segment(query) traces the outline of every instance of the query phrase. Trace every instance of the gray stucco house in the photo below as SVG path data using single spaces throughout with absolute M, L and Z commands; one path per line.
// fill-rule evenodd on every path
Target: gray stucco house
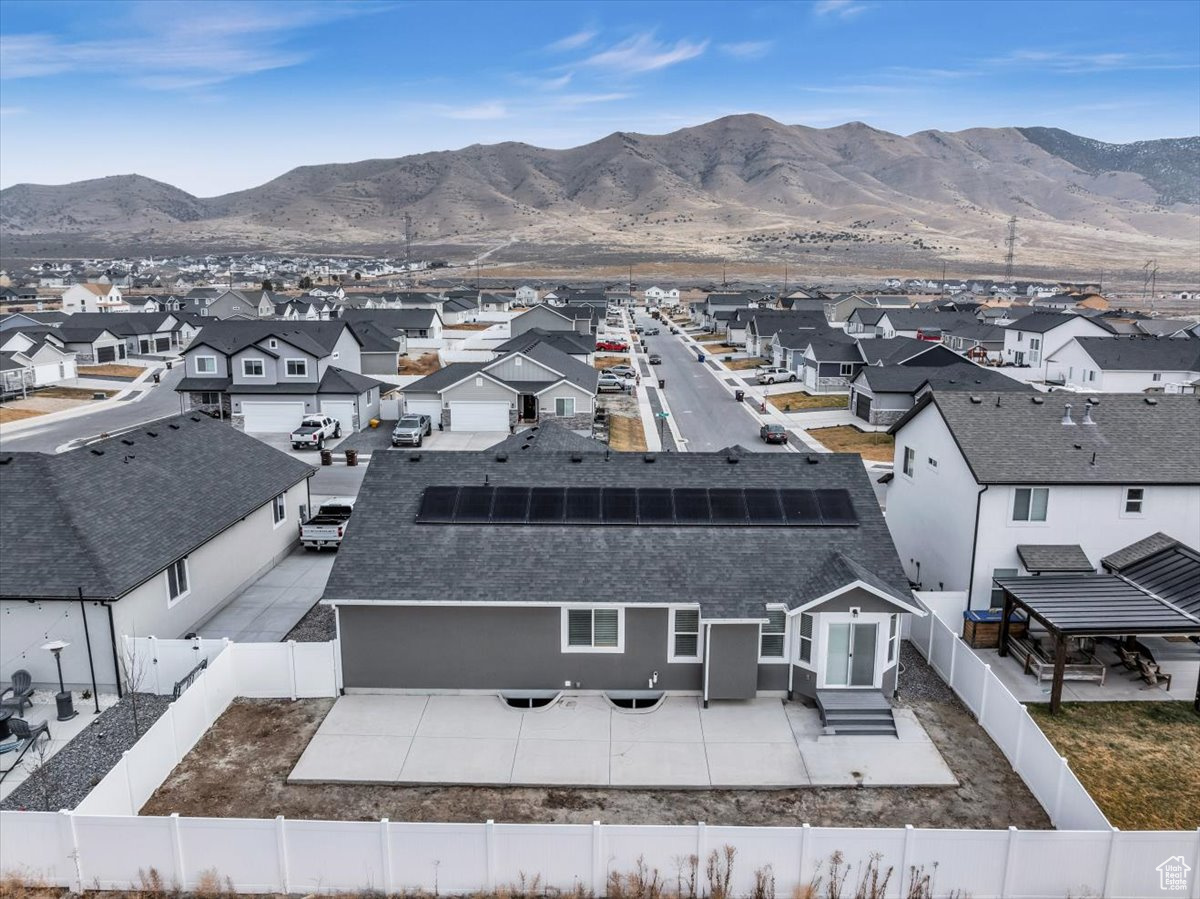
M 355 507 L 355 525 L 342 544 L 322 601 L 336 610 L 344 684 L 347 691 L 573 691 L 650 690 L 701 696 L 704 701 L 775 695 L 828 701 L 831 695 L 881 701 L 896 689 L 902 615 L 920 614 L 862 464 L 856 455 L 758 454 L 734 448 L 715 453 L 659 454 L 589 452 L 551 425 L 533 439 L 523 431 L 484 453 L 376 453 Z M 715 564 L 752 575 L 740 583 L 711 576 Z

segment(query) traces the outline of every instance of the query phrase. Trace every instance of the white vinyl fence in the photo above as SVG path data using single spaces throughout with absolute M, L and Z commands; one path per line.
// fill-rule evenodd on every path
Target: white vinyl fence
M 1107 830 L 1112 826 L 1069 767 L 1067 760 L 1057 752 L 1025 708 L 990 669 L 938 615 L 930 603 L 930 613 L 921 619 L 910 615 L 908 635 L 910 641 L 961 699 L 1000 749 L 1060 830 Z
M 732 895 L 750 895 L 756 870 L 770 868 L 778 896 L 788 897 L 826 869 L 830 855 L 840 851 L 852 868 L 879 853 L 882 867 L 895 869 L 886 896 L 905 897 L 912 869 L 936 870 L 935 896 L 959 890 L 975 898 L 1038 899 L 1087 895 L 1132 899 L 1158 895 L 1200 899 L 1200 831 L 1127 833 L 1112 830 L 986 831 L 898 828 L 753 827 L 471 823 L 467 824 L 234 819 L 136 816 L 139 808 L 236 696 L 337 696 L 336 644 L 239 644 L 222 641 L 153 641 L 147 638 L 136 649 L 155 660 L 165 692 L 192 667 L 198 654 L 211 658 L 205 669 L 74 812 L 0 812 L 0 871 L 75 890 L 136 888 L 142 873 L 155 870 L 166 883 L 193 890 L 215 875 L 241 892 L 324 892 L 366 889 L 451 894 L 506 888 L 538 877 L 543 888 L 603 894 L 610 874 L 629 874 L 641 858 L 673 887 L 677 871 L 690 854 L 698 856 L 702 896 L 705 860 L 711 851 L 735 846 Z M 934 624 L 918 631 L 965 691 L 975 687 L 983 714 L 996 728 L 1019 727 L 1005 702 L 970 666 Z M 1160 865 L 1180 859 L 1192 869 L 1184 891 L 1160 892 Z M 1039 776 L 1040 744 L 1026 732 L 1013 755 Z M 1081 815 L 1064 781 L 1047 785 L 1062 796 L 1060 815 Z

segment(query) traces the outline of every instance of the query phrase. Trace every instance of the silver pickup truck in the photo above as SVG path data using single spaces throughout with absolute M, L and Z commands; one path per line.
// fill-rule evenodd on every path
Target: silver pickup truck
M 300 524 L 300 539 L 306 550 L 320 550 L 326 548 L 336 549 L 344 537 L 353 509 L 354 500 L 337 498 L 323 503 L 315 514 Z

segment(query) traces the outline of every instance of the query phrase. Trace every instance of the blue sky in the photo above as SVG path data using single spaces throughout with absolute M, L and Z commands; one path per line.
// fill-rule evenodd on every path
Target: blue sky
M 1200 133 L 1200 2 L 906 2 L 902 0 L 821 0 L 792 3 L 625 3 L 307 2 L 35 2 L 0 0 L 0 186 L 21 182 L 56 183 L 135 171 L 204 196 L 255 186 L 297 165 L 395 156 L 511 139 L 553 147 L 575 146 L 619 130 L 662 133 L 732 113 L 757 112 L 790 124 L 826 127 L 857 119 L 896 133 L 981 126 L 1050 125 L 1102 140 L 1124 141 Z

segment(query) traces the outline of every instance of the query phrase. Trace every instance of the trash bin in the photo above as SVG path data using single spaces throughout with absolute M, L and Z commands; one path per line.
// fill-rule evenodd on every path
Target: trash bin
M 154 384 L 158 384 L 161 382 L 161 378 L 160 373 L 154 372 L 152 376 Z
M 167 361 L 165 364 L 166 369 L 171 370 L 173 366 L 173 364 L 171 361 Z
M 697 361 L 701 363 L 705 362 L 705 355 L 702 353 L 697 353 Z
M 358 451 L 353 449 L 347 449 L 345 452 L 346 465 L 351 466 L 357 466 L 358 462 Z
M 659 389 L 664 389 L 665 387 L 665 379 L 660 378 L 659 380 L 658 378 L 658 385 Z
M 321 466 L 330 466 L 332 463 L 332 450 L 322 449 L 321 448 L 320 453 Z
M 736 390 L 734 394 L 735 397 L 735 401 L 742 402 L 745 396 L 745 391 L 740 389 Z

